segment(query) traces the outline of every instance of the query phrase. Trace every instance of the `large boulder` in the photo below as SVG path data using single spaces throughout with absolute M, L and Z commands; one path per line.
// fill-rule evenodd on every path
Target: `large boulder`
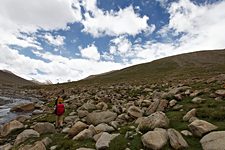
M 44 123 L 37 123 L 33 128 L 34 130 L 41 134 L 46 133 L 55 133 L 56 130 L 55 129 L 54 125 L 50 123 L 46 122 L 42 122 Z
M 165 129 L 159 129 L 152 131 L 148 131 L 147 133 L 143 135 L 141 139 L 144 146 L 148 148 L 148 149 L 152 149 L 156 150 L 161 149 L 166 145 L 168 138 L 167 133 Z
M 83 110 L 92 111 L 98 108 L 95 107 L 97 106 L 91 103 L 86 103 L 82 105 L 79 109 Z
M 207 100 L 199 97 L 196 97 L 192 99 L 193 104 L 194 103 L 198 103 L 198 104 L 203 102 Z
M 200 141 L 200 142 L 202 146 L 203 150 L 224 150 L 225 148 L 225 131 L 216 131 L 212 132 L 204 136 Z
M 4 145 L 2 145 L 0 146 L 0 150 L 11 150 L 13 146 L 9 143 L 8 143 Z
M 155 112 L 157 109 L 160 102 L 160 100 L 158 99 L 154 99 L 154 100 L 151 105 L 147 108 L 146 113 L 146 115 L 149 115 Z
M 161 100 L 160 101 L 160 102 L 158 106 L 157 111 L 165 111 L 165 109 L 166 109 L 168 105 L 168 101 L 163 99 Z
M 98 139 L 95 146 L 97 150 L 100 150 L 109 148 L 109 145 L 112 140 L 117 136 L 120 134 L 110 134 L 106 132 L 103 132 L 99 138 Z
M 80 140 L 91 139 L 92 138 L 94 134 L 93 133 L 90 129 L 85 129 L 79 133 L 75 136 L 74 136 L 73 140 Z
M 39 133 L 32 129 L 28 129 L 26 130 L 25 130 L 19 134 L 16 138 L 14 145 L 18 145 L 26 140 L 30 138 L 37 137 L 41 136 L 40 135 Z
M 73 137 L 88 127 L 88 125 L 80 121 L 76 122 L 69 130 L 68 133 L 70 137 Z
M 111 132 L 115 130 L 114 128 L 104 123 L 102 123 L 98 125 L 94 128 L 97 133 L 104 132 Z
M 98 110 L 103 110 L 103 111 L 107 110 L 108 106 L 105 102 L 101 102 L 97 104 L 96 107 Z
M 185 121 L 189 121 L 189 119 L 196 116 L 196 111 L 197 111 L 194 107 L 193 109 L 188 112 L 187 112 L 185 116 L 183 116 L 183 120 Z
M 159 111 L 157 112 L 156 112 L 147 117 L 143 118 L 140 122 L 137 128 L 139 131 L 146 130 L 151 130 L 155 128 L 168 128 L 169 124 L 169 120 L 165 114 L 166 113 L 164 113 L 160 111 Z
M 103 111 L 101 112 L 93 112 L 88 114 L 86 118 L 87 123 L 95 125 L 97 125 L 101 123 L 109 123 L 114 120 L 115 120 L 115 119 L 117 116 L 117 114 L 110 111 Z
M 16 120 L 14 120 L 10 122 L 5 124 L 2 129 L 1 132 L 1 136 L 3 136 L 3 137 L 8 135 L 9 134 L 13 131 L 15 130 L 24 128 L 24 125 L 20 122 Z
M 23 103 L 19 104 L 11 108 L 10 111 L 11 111 L 14 112 L 12 111 L 19 112 L 26 112 L 33 111 L 35 108 L 34 103 Z
M 179 149 L 183 149 L 188 148 L 188 144 L 187 143 L 180 133 L 174 129 L 168 129 L 168 130 L 167 132 L 170 140 L 170 144 L 173 148 L 177 150 Z
M 128 114 L 129 115 L 134 118 L 137 118 L 142 117 L 142 113 L 141 109 L 135 106 L 130 106 L 127 112 Z
M 217 127 L 217 126 L 214 125 L 208 122 L 203 120 L 198 120 L 198 119 L 194 121 L 190 124 L 188 126 L 191 132 L 195 135 L 200 137 L 205 134 L 218 128 Z
M 219 90 L 218 89 L 215 93 L 220 96 L 225 97 L 225 90 L 223 89 Z
M 18 149 L 21 150 L 46 150 L 46 148 L 43 142 L 42 141 L 38 141 L 36 142 L 32 145 L 26 145 Z

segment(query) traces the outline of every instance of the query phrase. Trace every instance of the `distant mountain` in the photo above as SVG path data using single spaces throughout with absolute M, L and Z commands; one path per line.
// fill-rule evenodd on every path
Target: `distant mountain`
M 10 71 L 6 70 L 0 70 L 0 85 L 15 85 L 19 86 L 28 85 L 34 85 L 36 84 L 32 82 L 22 78 L 14 74 Z
M 29 80 L 32 82 L 39 85 L 47 85 L 54 84 L 49 80 L 44 81 L 46 82 L 41 82 L 35 79 L 31 79 L 33 80 Z
M 225 49 L 221 50 L 215 50 L 201 51 L 183 54 L 178 55 L 164 58 L 147 63 L 137 65 L 133 66 L 120 70 L 113 71 L 108 73 L 92 76 L 76 82 L 68 83 L 68 85 L 79 84 L 92 84 L 94 83 L 98 84 L 126 82 L 156 82 L 165 80 L 170 81 L 181 79 L 188 79 L 192 77 L 198 77 L 200 78 L 206 76 L 210 76 L 220 74 L 225 74 Z

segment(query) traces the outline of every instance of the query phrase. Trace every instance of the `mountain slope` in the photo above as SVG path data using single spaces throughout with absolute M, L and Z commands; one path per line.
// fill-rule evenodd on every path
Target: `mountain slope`
M 3 85 L 20 85 L 18 86 L 27 85 L 34 85 L 36 84 L 32 82 L 24 79 L 6 70 L 0 70 L 0 84 Z
M 185 79 L 192 77 L 201 77 L 214 75 L 222 73 L 225 73 L 225 49 L 219 50 L 201 51 L 178 55 L 157 60 L 147 63 L 137 65 L 133 66 L 120 70 L 114 71 L 110 73 L 99 75 L 76 82 L 70 84 L 90 84 L 94 83 L 99 84 L 107 83 L 130 82 L 139 82 L 146 81 L 155 82 L 164 80 Z

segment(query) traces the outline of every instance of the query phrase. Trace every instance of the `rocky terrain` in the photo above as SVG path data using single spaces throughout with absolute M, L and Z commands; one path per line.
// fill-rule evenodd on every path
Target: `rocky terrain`
M 33 102 L 13 107 L 10 111 L 23 112 L 30 112 L 32 115 L 22 115 L 0 127 L 0 149 L 39 150 L 51 149 L 52 150 L 66 150 L 70 149 L 89 150 L 95 149 L 100 150 L 104 149 L 115 150 L 126 150 L 155 149 L 170 150 L 184 149 L 197 150 L 202 149 L 206 150 L 219 149 L 224 149 L 225 145 L 225 128 L 224 124 L 225 118 L 225 73 L 218 68 L 206 75 L 206 71 L 199 70 L 198 74 L 191 76 L 184 74 L 182 78 L 152 81 L 149 77 L 144 80 L 124 82 L 124 80 L 112 83 L 111 81 L 106 84 L 97 83 L 92 77 L 93 84 L 84 81 L 72 84 L 68 84 L 45 86 L 39 87 L 32 91 L 34 95 L 38 95 L 42 101 Z M 64 126 L 61 130 L 54 127 L 55 117 L 53 113 L 54 101 L 58 95 L 64 96 L 64 103 L 66 107 L 66 111 L 64 115 Z

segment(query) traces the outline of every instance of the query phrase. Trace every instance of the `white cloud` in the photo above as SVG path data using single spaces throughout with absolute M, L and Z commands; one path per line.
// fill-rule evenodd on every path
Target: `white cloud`
M 93 44 L 89 45 L 88 46 L 88 47 L 81 49 L 80 52 L 82 57 L 87 58 L 92 60 L 96 60 L 96 61 L 100 60 L 100 53 L 98 51 L 97 47 Z
M 112 41 L 111 39 L 111 45 L 110 52 L 113 54 L 126 55 L 129 51 L 131 49 L 132 43 L 125 37 L 127 36 L 120 36 L 116 38 L 115 37 Z
M 65 37 L 63 36 L 58 35 L 54 36 L 49 33 L 48 33 L 44 35 L 44 37 L 48 42 L 49 43 L 55 46 L 63 46 L 64 45 L 64 41 Z
M 125 34 L 133 35 L 133 36 L 139 33 L 147 31 L 148 32 L 154 30 L 154 26 L 153 25 L 149 26 L 147 22 L 149 18 L 146 16 L 140 17 L 140 15 L 134 12 L 134 8 L 132 6 L 126 7 L 128 8 L 121 9 L 117 12 L 113 11 L 114 10 L 108 11 L 102 11 L 101 9 L 97 8 L 96 1 L 97 0 L 83 0 L 83 5 L 86 11 L 85 16 L 84 14 L 85 18 L 81 21 L 84 26 L 84 27 L 83 31 L 91 34 L 95 37 L 97 37 L 105 35 L 115 36 Z
M 88 59 L 71 59 L 61 56 L 52 54 L 48 52 L 33 51 L 37 56 L 43 59 L 48 60 L 48 62 L 27 57 L 19 53 L 17 50 L 11 49 L 6 46 L 1 46 L 0 44 L 0 49 L 1 53 L 0 58 L 0 69 L 8 69 L 14 73 L 26 79 L 31 79 L 33 78 L 43 82 L 43 81 L 50 80 L 54 83 L 61 82 L 66 82 L 69 80 L 75 81 L 86 77 L 93 74 L 98 74 L 106 72 L 123 68 L 121 64 L 113 62 L 99 61 L 92 60 Z
M 163 36 L 164 39 L 170 38 L 172 39 L 165 42 L 158 42 L 150 40 L 143 44 L 138 44 L 132 45 L 137 57 L 131 60 L 131 64 L 141 63 L 150 61 L 168 56 L 202 50 L 224 49 L 225 45 L 225 29 L 224 31 L 225 23 L 225 11 L 220 11 L 225 9 L 225 1 L 223 1 L 212 4 L 197 5 L 193 3 L 189 0 L 181 0 L 178 2 L 174 2 L 167 8 L 170 15 L 169 24 L 162 28 L 159 33 Z M 182 36 L 180 38 L 174 37 L 178 35 Z
M 24 0 L 1 0 L 0 5 L 0 44 L 15 44 L 23 47 L 27 47 L 29 46 L 39 48 L 40 46 L 34 41 L 28 41 L 25 39 L 20 39 L 18 38 L 21 32 L 30 33 L 36 32 L 38 29 L 49 30 L 66 29 L 68 23 L 72 23 L 76 21 L 80 21 L 81 19 L 80 6 L 78 0 L 34 0 L 30 1 Z

